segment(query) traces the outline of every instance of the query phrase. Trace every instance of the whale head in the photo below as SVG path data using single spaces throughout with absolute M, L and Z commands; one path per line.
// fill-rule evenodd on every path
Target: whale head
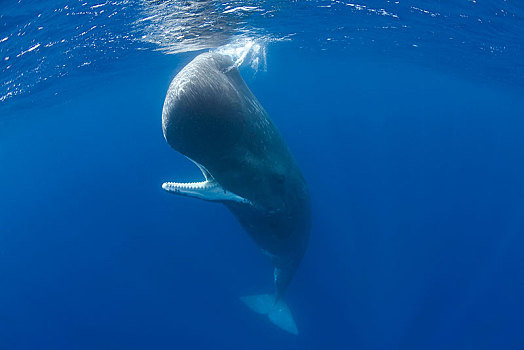
M 201 170 L 205 180 L 191 183 L 167 182 L 163 185 L 163 189 L 175 193 L 215 201 L 230 201 L 257 205 L 267 208 L 277 208 L 283 205 L 281 198 L 285 190 L 286 174 L 290 173 L 286 167 L 279 164 L 290 164 L 289 153 L 280 136 L 272 124 L 263 108 L 244 82 L 230 57 L 215 53 L 206 53 L 198 56 L 177 74 L 170 85 L 163 108 L 162 121 L 164 136 L 170 146 L 194 162 Z M 275 148 L 283 148 L 286 152 L 274 152 Z

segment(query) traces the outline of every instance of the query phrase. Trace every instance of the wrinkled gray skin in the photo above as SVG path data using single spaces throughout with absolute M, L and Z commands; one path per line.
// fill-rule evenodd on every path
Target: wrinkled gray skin
M 310 227 L 310 201 L 307 186 L 301 172 L 277 129 L 259 102 L 246 85 L 230 58 L 217 53 L 204 53 L 194 59 L 173 79 L 167 94 L 162 117 L 164 136 L 172 148 L 205 167 L 213 177 L 223 188 L 252 202 L 247 204 L 230 201 L 223 202 L 234 214 L 259 247 L 268 254 L 275 267 L 275 282 L 278 297 L 283 295 L 303 256 L 308 242 Z

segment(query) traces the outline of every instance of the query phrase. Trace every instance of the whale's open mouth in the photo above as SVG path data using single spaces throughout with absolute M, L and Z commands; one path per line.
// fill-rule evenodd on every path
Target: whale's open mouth
M 223 188 L 202 165 L 193 160 L 188 158 L 199 167 L 205 179 L 204 181 L 198 182 L 183 183 L 173 182 L 166 182 L 162 184 L 162 187 L 165 191 L 180 195 L 188 196 L 210 201 L 232 201 L 246 204 L 250 204 L 249 200 L 235 194 Z

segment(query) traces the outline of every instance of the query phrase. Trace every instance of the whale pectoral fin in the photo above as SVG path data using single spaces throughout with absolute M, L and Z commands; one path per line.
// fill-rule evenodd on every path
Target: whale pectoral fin
M 168 192 L 176 194 L 197 198 L 209 201 L 232 201 L 246 204 L 250 204 L 249 200 L 246 199 L 231 192 L 226 190 L 212 178 L 209 178 L 201 182 L 185 183 L 169 182 L 162 183 L 162 188 Z
M 275 295 L 265 294 L 259 295 L 247 296 L 240 299 L 255 312 L 268 316 L 269 320 L 280 328 L 295 335 L 298 335 L 298 330 L 290 310 L 285 302 L 280 297 L 277 301 Z

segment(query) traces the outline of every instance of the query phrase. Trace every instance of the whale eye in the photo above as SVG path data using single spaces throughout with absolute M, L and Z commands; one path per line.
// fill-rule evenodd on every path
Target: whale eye
M 286 179 L 285 175 L 280 173 L 277 173 L 272 176 L 272 186 L 275 191 L 280 192 L 284 191 Z

